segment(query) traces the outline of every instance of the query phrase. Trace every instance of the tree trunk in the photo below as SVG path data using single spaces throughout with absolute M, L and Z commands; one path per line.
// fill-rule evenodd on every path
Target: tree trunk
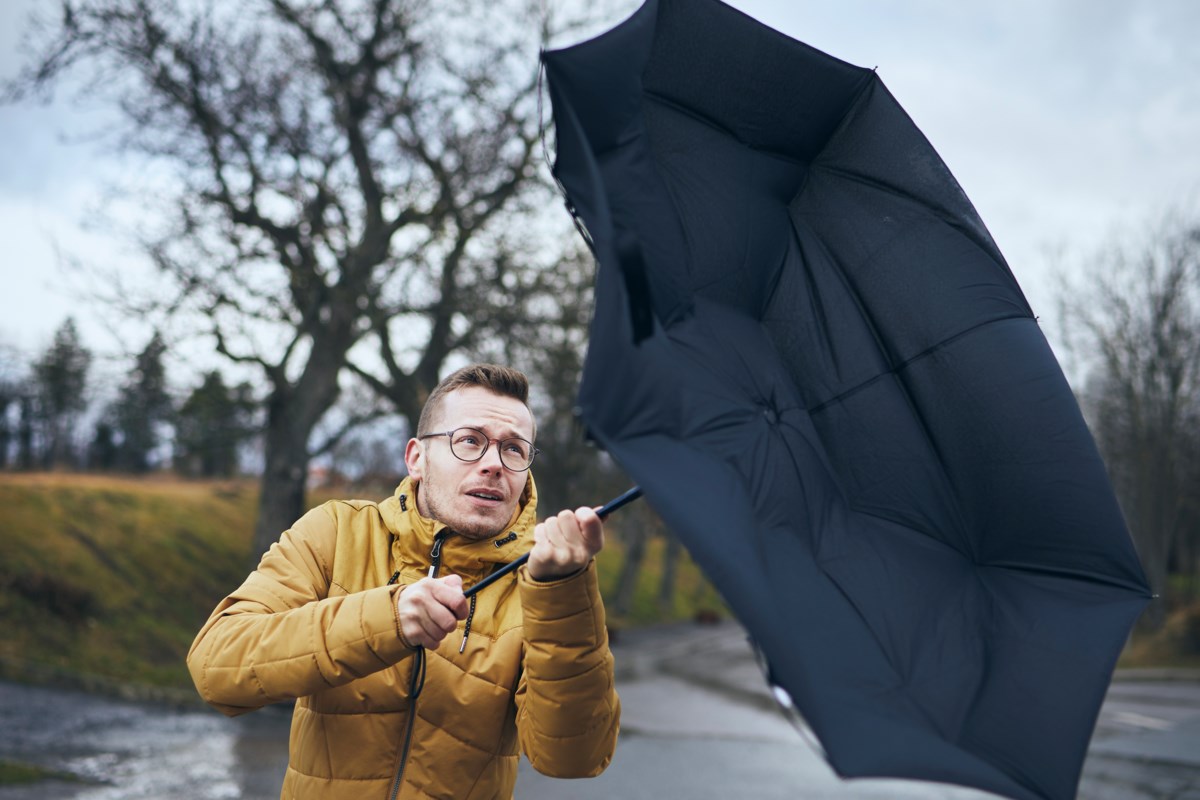
M 1166 558 L 1161 557 L 1158 553 L 1154 553 L 1148 557 L 1143 557 L 1143 567 L 1155 598 L 1150 602 L 1142 616 L 1140 627 L 1148 631 L 1157 631 L 1161 630 L 1166 621 L 1168 610 L 1168 594 Z
M 1169 584 L 1169 562 L 1172 546 L 1172 514 L 1170 510 L 1174 499 L 1169 492 L 1163 492 L 1161 486 L 1169 486 L 1165 476 L 1154 470 L 1148 470 L 1139 499 L 1138 527 L 1133 531 L 1145 575 L 1156 598 L 1150 602 L 1141 619 L 1142 630 L 1155 631 L 1161 630 L 1167 618 L 1170 589 Z
M 47 445 L 42 455 L 42 469 L 50 471 L 63 465 L 64 440 L 65 436 L 59 420 L 53 419 L 46 425 L 47 437 Z
M 678 566 L 682 550 L 682 546 L 678 538 L 669 531 L 664 532 L 666 540 L 663 559 L 663 566 L 657 602 L 661 613 L 668 615 L 674 611 L 675 589 L 677 580 Z
M 279 379 L 267 403 L 267 423 L 264 439 L 264 470 L 261 483 L 259 507 L 251 556 L 253 564 L 257 565 L 259 558 L 305 511 L 305 490 L 310 457 L 309 442 L 315 427 L 338 397 L 338 375 L 345 362 L 345 354 L 354 341 L 352 327 L 339 312 L 344 309 L 334 308 L 333 323 L 327 327 L 325 339 L 314 344 L 302 374 L 293 385 Z
M 261 556 L 305 511 L 305 491 L 309 459 L 307 443 L 311 430 L 299 430 L 301 426 L 290 424 L 289 415 L 271 410 L 265 435 L 265 464 L 261 481 L 259 504 L 251 557 L 252 566 L 256 566 Z
M 6 403 L 0 410 L 0 470 L 7 468 L 9 463 L 9 450 L 13 439 L 11 427 L 8 420 L 8 406 Z
M 20 399 L 20 418 L 17 435 L 18 441 L 17 466 L 20 470 L 29 471 L 34 468 L 35 458 L 33 446 L 33 402 L 27 395 Z
M 637 584 L 645 554 L 645 548 L 648 537 L 646 526 L 632 521 L 624 530 L 628 538 L 625 554 L 614 595 L 613 613 L 618 616 L 628 615 L 632 608 Z

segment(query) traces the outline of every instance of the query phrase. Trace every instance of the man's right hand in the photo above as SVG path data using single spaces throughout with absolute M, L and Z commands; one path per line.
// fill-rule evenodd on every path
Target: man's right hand
M 463 593 L 461 576 L 449 575 L 441 579 L 425 578 L 404 588 L 398 595 L 397 604 L 398 616 L 403 637 L 411 645 L 435 650 L 443 638 L 456 629 L 458 621 L 467 617 L 468 602 Z

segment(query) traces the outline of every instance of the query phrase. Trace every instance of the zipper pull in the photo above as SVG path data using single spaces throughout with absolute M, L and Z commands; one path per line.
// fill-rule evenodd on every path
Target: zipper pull
M 396 571 L 391 577 L 386 585 L 392 585 L 396 584 L 400 575 L 400 571 Z
M 431 559 L 431 565 L 429 570 L 428 577 L 432 578 L 436 578 L 439 570 L 442 545 L 447 534 L 445 530 L 436 536 L 430 553 Z

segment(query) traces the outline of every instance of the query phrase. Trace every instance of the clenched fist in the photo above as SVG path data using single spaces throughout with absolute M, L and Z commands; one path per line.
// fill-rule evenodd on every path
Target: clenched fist
M 468 612 L 468 603 L 463 593 L 461 576 L 449 575 L 441 579 L 425 578 L 404 588 L 398 595 L 397 608 L 403 638 L 411 645 L 435 650 L 442 639 L 456 629 L 458 621 L 464 619 Z
M 584 568 L 603 547 L 604 539 L 602 521 L 592 508 L 582 507 L 572 512 L 565 510 L 537 525 L 534 532 L 534 545 L 530 553 L 527 569 L 531 578 L 540 581 L 550 581 L 569 576 Z

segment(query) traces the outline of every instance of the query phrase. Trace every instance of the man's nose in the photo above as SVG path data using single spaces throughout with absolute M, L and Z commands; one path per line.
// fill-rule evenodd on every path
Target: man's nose
M 490 442 L 488 447 L 479 462 L 480 467 L 493 470 L 499 470 L 503 469 L 503 464 L 500 458 L 500 447 L 498 443 Z

